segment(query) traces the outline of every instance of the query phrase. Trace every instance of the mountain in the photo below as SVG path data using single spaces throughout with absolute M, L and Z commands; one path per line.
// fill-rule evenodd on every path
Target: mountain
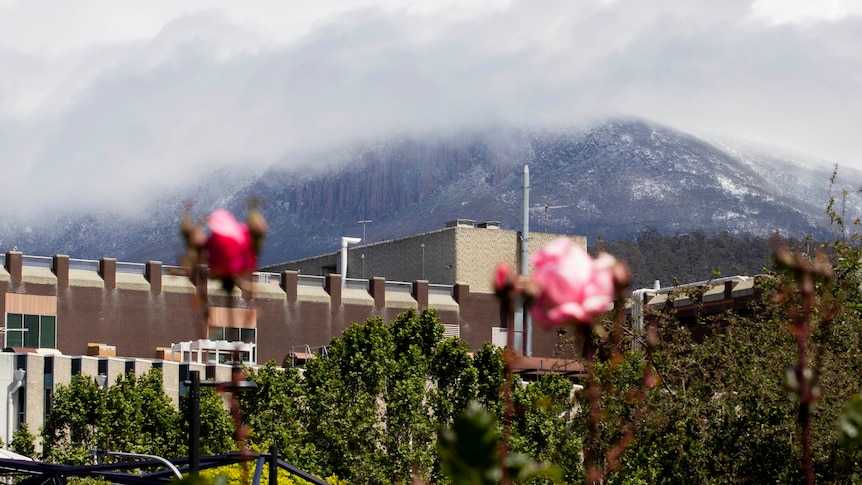
M 607 240 L 630 239 L 647 229 L 669 234 L 698 230 L 739 234 L 825 237 L 829 228 L 824 209 L 829 199 L 832 165 L 740 142 L 699 137 L 643 120 L 611 120 L 574 128 L 532 129 L 500 126 L 446 135 L 400 136 L 338 149 L 256 172 L 237 167 L 222 169 L 189 186 L 164 193 L 145 211 L 135 216 L 110 213 L 61 213 L 24 221 L 7 218 L 0 222 L 0 248 L 7 251 L 14 245 L 27 254 L 68 254 L 74 258 L 114 257 L 126 261 L 160 260 L 172 264 L 182 250 L 177 230 L 184 200 L 192 199 L 199 214 L 221 205 L 242 214 L 248 197 L 260 199 L 272 230 L 261 262 L 266 264 L 338 250 L 340 235 L 361 236 L 364 230 L 358 220 L 373 220 L 366 227 L 367 243 L 437 229 L 456 218 L 501 222 L 504 228 L 519 229 L 521 213 L 521 175 L 524 163 L 531 169 L 531 230 L 586 235 L 592 245 L 599 236 Z M 862 187 L 862 173 L 842 167 L 837 192 L 843 187 Z M 862 202 L 852 189 L 846 201 L 848 215 L 862 214 Z

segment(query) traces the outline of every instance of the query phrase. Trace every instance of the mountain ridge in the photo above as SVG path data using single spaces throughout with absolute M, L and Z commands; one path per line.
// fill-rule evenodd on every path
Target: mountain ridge
M 364 228 L 357 220 L 374 220 L 365 229 L 371 242 L 437 229 L 453 218 L 500 221 L 505 229 L 519 229 L 521 213 L 521 174 L 524 163 L 531 167 L 532 230 L 587 236 L 589 241 L 631 239 L 647 227 L 668 234 L 699 230 L 763 236 L 776 232 L 789 237 L 826 237 L 829 222 L 823 211 L 828 202 L 831 167 L 787 159 L 766 150 L 700 137 L 649 121 L 616 119 L 565 129 L 536 129 L 500 126 L 435 136 L 400 136 L 357 145 L 309 158 L 299 167 L 275 165 L 259 172 L 233 166 L 213 173 L 194 184 L 164 192 L 139 215 L 121 215 L 110 212 L 60 213 L 40 220 L 5 219 L 0 225 L 0 249 L 9 250 L 13 245 L 28 254 L 66 254 L 81 258 L 115 257 L 127 261 L 161 260 L 170 265 L 182 251 L 177 231 L 184 200 L 193 199 L 198 216 L 222 205 L 242 215 L 247 198 L 261 199 L 271 230 L 261 262 L 268 264 L 337 250 L 340 235 L 361 236 Z M 848 169 L 838 171 L 843 185 L 862 186 L 862 173 Z M 847 199 L 848 210 L 862 213 L 859 197 L 852 190 Z

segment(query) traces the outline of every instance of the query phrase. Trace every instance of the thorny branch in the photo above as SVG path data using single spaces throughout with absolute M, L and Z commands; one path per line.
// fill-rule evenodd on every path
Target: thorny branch
M 791 311 L 791 320 L 790 329 L 797 342 L 797 363 L 795 369 L 788 373 L 788 388 L 797 395 L 799 400 L 798 421 L 801 430 L 800 439 L 803 457 L 803 469 L 807 485 L 814 485 L 814 467 L 811 446 L 811 417 L 812 407 L 820 397 L 821 393 L 818 383 L 817 367 L 809 365 L 809 359 L 807 354 L 808 340 L 814 329 L 812 314 L 816 311 L 822 316 L 824 324 L 829 324 L 835 313 L 835 307 L 822 300 L 817 300 L 816 283 L 830 283 L 834 278 L 834 270 L 825 257 L 821 253 L 812 261 L 803 255 L 791 253 L 785 246 L 776 246 L 775 251 L 775 259 L 778 266 L 788 271 L 794 277 L 795 287 L 785 287 L 775 297 Z M 793 297 L 798 295 L 798 306 L 793 304 Z M 819 361 L 819 352 L 815 361 Z

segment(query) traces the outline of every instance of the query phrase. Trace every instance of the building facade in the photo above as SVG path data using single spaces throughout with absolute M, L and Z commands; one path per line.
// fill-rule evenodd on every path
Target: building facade
M 440 285 L 421 280 L 410 282 L 388 281 L 380 277 L 342 280 L 339 274 L 320 276 L 288 271 L 254 274 L 253 292 L 236 289 L 227 295 L 216 281 L 193 281 L 177 269 L 154 262 L 143 264 L 121 263 L 109 258 L 93 261 L 73 260 L 61 254 L 50 258 L 27 256 L 15 251 L 3 254 L 0 269 L 0 309 L 4 314 L 3 348 L 53 348 L 65 355 L 85 355 L 93 342 L 111 349 L 112 354 L 128 357 L 161 358 L 175 343 L 205 340 L 251 344 L 247 361 L 262 363 L 272 360 L 282 364 L 294 348 L 322 348 L 349 326 L 377 316 L 388 322 L 406 310 L 435 309 L 448 334 L 461 337 L 474 349 L 488 342 L 505 343 L 505 322 L 493 293 L 474 291 L 468 284 Z M 557 335 L 538 332 L 534 341 L 534 356 L 553 356 Z M 196 295 L 201 295 L 208 302 L 207 318 L 196 304 Z
M 144 264 L 119 262 L 109 257 L 96 261 L 71 259 L 63 254 L 50 257 L 28 256 L 14 250 L 0 255 L 0 310 L 4 314 L 3 349 L 0 358 L 0 385 L 6 385 L 6 443 L 21 421 L 36 429 L 43 424 L 56 386 L 68 383 L 77 375 L 90 376 L 109 384 L 131 370 L 140 375 L 155 366 L 162 369 L 167 394 L 174 400 L 184 393 L 189 370 L 199 370 L 204 377 L 229 380 L 230 366 L 219 364 L 238 350 L 246 363 L 259 364 L 272 360 L 280 364 L 309 359 L 352 324 L 377 316 L 387 322 L 406 310 L 435 309 L 447 335 L 458 336 L 475 350 L 487 342 L 505 346 L 508 329 L 491 285 L 493 270 L 499 262 L 519 267 L 519 233 L 490 225 L 459 222 L 438 231 L 348 249 L 347 279 L 341 280 L 338 253 L 278 265 L 253 274 L 252 291 L 235 290 L 228 295 L 216 281 L 191 279 L 182 269 L 153 261 Z M 636 290 L 632 315 L 635 327 L 643 327 L 643 306 L 675 312 L 681 322 L 693 315 L 742 309 L 754 293 L 752 278 L 736 277 L 695 284 L 699 291 L 677 291 L 677 287 Z M 577 363 L 557 360 L 558 333 L 537 331 L 532 335 L 532 357 L 517 365 L 521 374 L 538 375 L 550 371 L 579 375 L 583 370 Z M 530 239 L 530 253 L 559 235 L 533 234 Z M 575 242 L 585 246 L 586 238 L 574 237 Z
M 447 223 L 445 227 L 438 230 L 370 244 L 359 244 L 347 248 L 347 278 L 364 279 L 370 275 L 384 278 L 389 281 L 408 281 L 423 280 L 433 284 L 451 285 L 462 284 L 468 285 L 474 292 L 493 293 L 492 278 L 494 270 L 499 263 L 505 263 L 514 268 L 520 268 L 521 232 L 501 229 L 498 222 L 487 222 L 476 224 L 473 220 L 457 219 Z M 266 271 L 290 270 L 312 275 L 342 274 L 340 266 L 340 253 L 336 252 L 289 262 L 281 263 L 262 268 Z M 541 247 L 559 237 L 567 237 L 586 249 L 587 245 L 586 237 L 531 232 L 528 248 L 531 255 Z
M 456 225 L 421 235 L 350 249 L 348 278 L 329 270 L 338 255 L 323 255 L 293 269 L 276 268 L 254 273 L 250 292 L 238 288 L 228 295 L 215 280 L 193 280 L 183 269 L 152 261 L 145 264 L 119 262 L 111 258 L 76 260 L 64 255 L 37 257 L 12 251 L 0 256 L 0 306 L 3 316 L 3 351 L 0 355 L 0 385 L 6 384 L 8 403 L 4 413 L 7 443 L 21 422 L 27 422 L 34 431 L 44 424 L 56 386 L 69 384 L 75 376 L 85 376 L 110 385 L 119 375 L 132 371 L 139 375 L 154 367 L 162 369 L 166 392 L 175 402 L 184 392 L 189 370 L 199 370 L 203 376 L 227 381 L 231 367 L 219 364 L 239 351 L 244 362 L 257 365 L 272 360 L 282 364 L 311 357 L 351 325 L 377 316 L 388 322 L 404 311 L 435 308 L 447 335 L 458 336 L 475 349 L 489 342 L 505 346 L 507 328 L 490 283 L 496 263 L 519 264 L 518 233 L 490 227 Z M 524 370 L 538 374 L 560 366 L 572 373 L 571 364 L 540 358 L 555 356 L 556 332 L 540 332 L 533 340 L 534 358 Z M 540 242 L 551 236 L 538 236 Z
M 92 379 L 99 385 L 106 387 L 115 383 L 118 377 L 127 375 L 132 372 L 139 377 L 154 368 L 161 369 L 164 391 L 177 407 L 181 396 L 187 395 L 190 371 L 198 371 L 201 379 L 210 379 L 223 382 L 231 379 L 232 365 L 184 363 L 155 359 L 124 358 L 101 356 L 70 356 L 49 352 L 33 350 L 29 352 L 0 352 L 0 386 L 7 391 L 7 406 L 2 407 L 3 430 L 2 441 L 6 446 L 21 423 L 27 423 L 31 433 L 37 434 L 51 410 L 54 394 L 58 386 L 67 386 L 76 378 Z

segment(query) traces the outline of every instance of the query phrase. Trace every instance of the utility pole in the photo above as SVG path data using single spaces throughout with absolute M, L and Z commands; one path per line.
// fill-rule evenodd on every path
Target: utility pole
M 529 271 L 529 214 L 530 210 L 529 205 L 530 177 L 528 165 L 524 165 L 522 183 L 522 230 L 520 236 L 520 264 L 519 273 L 522 275 L 527 275 Z M 515 337 L 514 341 L 515 349 L 527 356 L 531 356 L 532 352 L 532 343 L 531 339 L 532 325 L 529 312 L 525 311 L 522 298 L 516 304 L 514 315 L 514 329 Z

